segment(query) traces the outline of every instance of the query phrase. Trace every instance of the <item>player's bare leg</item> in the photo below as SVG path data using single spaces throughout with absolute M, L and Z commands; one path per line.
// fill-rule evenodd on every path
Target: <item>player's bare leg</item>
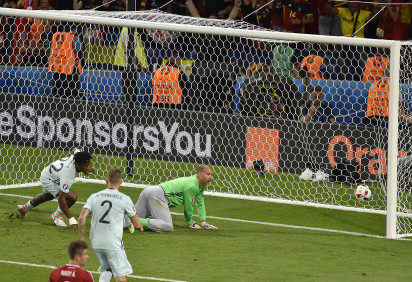
M 24 218 L 28 211 L 34 207 L 35 207 L 47 201 L 54 199 L 54 197 L 52 194 L 46 193 L 40 193 L 27 202 L 25 205 L 18 205 L 17 207 L 18 211 L 17 216 L 20 218 Z

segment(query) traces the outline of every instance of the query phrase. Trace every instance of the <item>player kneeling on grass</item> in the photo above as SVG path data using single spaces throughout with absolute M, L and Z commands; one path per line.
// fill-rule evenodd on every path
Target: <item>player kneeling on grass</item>
M 82 172 L 88 175 L 90 172 L 95 173 L 95 169 L 90 166 L 92 154 L 75 149 L 73 157 L 63 158 L 54 162 L 42 170 L 40 180 L 43 187 L 43 193 L 37 195 L 30 200 L 24 205 L 18 205 L 18 217 L 24 218 L 28 211 L 34 207 L 58 197 L 59 205 L 54 213 L 52 213 L 51 218 L 56 226 L 65 227 L 67 226 L 61 216 L 64 213 L 69 220 L 71 230 L 76 230 L 78 226 L 78 222 L 72 215 L 69 209 L 77 200 L 77 195 L 70 187 L 75 181 L 77 173 Z
M 135 206 L 140 221 L 144 227 L 152 231 L 159 232 L 172 232 L 173 228 L 172 217 L 168 207 L 184 206 L 184 215 L 189 228 L 196 229 L 216 229 L 218 228 L 206 222 L 206 215 L 203 192 L 206 187 L 211 182 L 213 171 L 209 166 L 203 165 L 199 167 L 197 174 L 192 176 L 179 178 L 161 183 L 157 186 L 150 186 L 142 191 Z M 192 219 L 193 209 L 193 203 L 196 204 L 198 214 L 201 220 L 201 227 Z M 133 227 L 126 219 L 123 227 L 129 227 L 129 232 L 134 233 Z M 152 216 L 151 219 L 146 217 Z

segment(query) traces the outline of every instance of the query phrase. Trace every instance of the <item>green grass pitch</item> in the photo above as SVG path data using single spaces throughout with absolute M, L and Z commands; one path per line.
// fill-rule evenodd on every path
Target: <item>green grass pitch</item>
M 124 238 L 126 252 L 134 270 L 133 276 L 147 277 L 147 279 L 130 277 L 128 281 L 149 281 L 148 277 L 187 281 L 408 281 L 412 275 L 411 265 L 412 257 L 412 241 L 390 240 L 366 235 L 367 234 L 385 236 L 385 217 L 381 215 L 332 210 L 317 208 L 206 196 L 205 200 L 210 223 L 218 226 L 219 230 L 192 230 L 186 227 L 182 208 L 172 208 L 175 229 L 173 233 L 161 234 L 146 232 L 133 234 L 125 233 Z M 78 238 L 77 232 L 54 226 L 49 216 L 57 207 L 57 202 L 48 202 L 32 210 L 24 220 L 15 218 L 16 205 L 27 202 L 28 198 L 41 192 L 41 186 L 0 190 L 0 227 L 2 238 L 0 242 L 0 281 L 47 281 L 51 269 L 44 266 L 59 266 L 68 262 L 67 247 L 69 242 Z M 10 160 L 3 162 L 1 169 L 16 178 L 28 175 L 33 182 L 38 180 L 38 173 L 32 173 L 47 164 L 39 163 L 31 164 L 31 169 L 19 169 L 18 165 L 36 162 L 28 161 L 23 150 L 11 150 L 8 145 L 0 148 L 2 156 Z M 79 194 L 78 203 L 71 208 L 77 218 L 89 195 L 106 187 L 102 185 L 77 183 L 72 188 Z M 157 184 L 158 178 L 147 173 L 136 177 L 135 182 Z M 141 190 L 123 186 L 121 191 L 136 201 Z M 86 270 L 96 271 L 99 263 L 90 249 L 90 258 Z M 46 153 L 48 158 L 55 159 L 68 154 L 63 152 Z M 97 155 L 94 164 L 105 161 L 114 161 Z M 163 177 L 170 178 L 181 175 L 178 170 Z M 342 230 L 365 235 L 355 235 L 336 232 L 332 230 Z M 165 170 L 177 164 L 164 163 Z M 178 164 L 190 170 L 190 164 Z M 114 165 L 121 166 L 123 162 L 116 160 Z M 99 177 L 104 180 L 104 173 L 99 171 Z M 95 281 L 98 281 L 98 274 L 94 274 Z M 26 263 L 21 265 L 14 262 Z

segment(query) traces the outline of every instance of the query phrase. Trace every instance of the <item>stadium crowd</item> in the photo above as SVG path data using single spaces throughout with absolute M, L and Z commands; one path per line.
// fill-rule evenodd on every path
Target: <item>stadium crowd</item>
M 138 30 L 135 35 L 136 63 L 138 71 L 154 75 L 172 56 L 174 63 L 169 69 L 174 70 L 183 69 L 181 61 L 188 53 L 195 54 L 190 56 L 192 72 L 190 80 L 197 82 L 196 71 L 203 68 L 212 68 L 212 73 L 225 79 L 209 83 L 210 92 L 227 93 L 225 86 L 233 88 L 234 84 L 228 85 L 228 81 L 232 82 L 239 76 L 249 77 L 261 72 L 268 72 L 290 78 L 313 79 L 324 79 L 374 82 L 389 76 L 389 50 L 374 48 L 322 44 L 265 42 L 248 39 L 237 39 L 219 36 L 208 36 L 185 33 L 170 35 L 160 30 L 151 33 L 146 30 Z M 139 10 L 159 10 L 166 13 L 201 18 L 237 20 L 263 28 L 286 32 L 403 40 L 410 40 L 411 36 L 411 28 L 412 0 L 401 0 L 393 3 L 389 0 L 382 2 L 373 1 L 367 4 L 363 1 L 292 0 L 141 0 L 135 2 Z M 116 52 L 109 64 L 111 69 L 123 72 L 127 68 L 126 59 L 127 30 L 104 26 L 90 25 L 81 27 L 67 23 L 35 19 L 30 19 L 20 31 L 16 18 L 1 17 L 0 42 L 0 56 L 3 64 L 12 64 L 48 67 L 49 72 L 67 74 L 70 82 L 78 85 L 79 75 L 88 52 L 99 52 L 89 46 L 111 46 Z M 75 10 L 126 11 L 126 0 L 20 0 L 0 0 L 0 6 L 19 9 L 30 8 L 41 10 Z M 73 35 L 71 41 L 75 67 L 61 71 L 57 65 L 51 65 L 50 50 L 53 46 L 59 46 L 59 41 L 53 45 L 54 35 L 65 30 Z M 223 102 L 218 104 L 213 102 L 217 98 L 212 95 L 207 102 L 196 101 L 196 110 L 203 110 L 198 104 L 208 104 L 205 110 L 228 108 L 224 99 L 229 101 L 231 97 L 219 97 Z M 26 42 L 19 48 L 15 48 L 15 32 L 29 33 Z M 403 51 L 401 69 L 407 71 L 411 64 L 410 47 L 407 51 Z M 189 92 L 190 85 L 179 80 L 178 84 L 170 83 L 169 88 L 180 87 L 179 96 Z M 156 95 L 161 104 L 170 103 L 161 95 Z M 410 78 L 404 75 L 400 82 L 410 84 Z M 181 102 L 189 99 L 176 97 L 171 100 Z M 216 84 L 223 87 L 213 90 Z M 153 91 L 160 93 L 156 86 Z M 57 51 L 52 56 L 60 56 Z M 153 79 L 152 85 L 157 85 Z
M 239 19 L 264 28 L 288 32 L 328 35 L 340 35 L 349 36 L 353 34 L 359 37 L 401 40 L 407 40 L 411 38 L 410 29 L 410 23 L 412 8 L 412 0 L 399 0 L 392 4 L 392 0 L 372 1 L 286 0 L 159 0 L 137 0 L 136 5 L 141 10 L 150 10 L 155 9 L 165 12 L 179 15 L 219 19 Z M 37 9 L 44 10 L 50 9 L 63 10 L 86 10 L 93 9 L 101 11 L 126 11 L 126 0 L 75 0 L 71 1 L 59 0 L 0 0 L 0 7 L 21 9 L 30 6 L 37 5 Z M 351 31 L 356 21 L 356 27 L 361 27 L 366 23 L 365 29 Z

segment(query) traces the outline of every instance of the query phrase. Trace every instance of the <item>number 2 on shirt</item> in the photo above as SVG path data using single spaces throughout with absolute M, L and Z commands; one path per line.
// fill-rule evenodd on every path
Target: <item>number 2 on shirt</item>
M 108 207 L 106 211 L 99 220 L 99 223 L 108 224 L 110 224 L 110 221 L 106 220 L 105 219 L 105 218 L 108 214 L 112 208 L 112 202 L 108 200 L 106 200 L 101 203 L 101 206 L 105 206 L 103 205 L 108 204 Z

